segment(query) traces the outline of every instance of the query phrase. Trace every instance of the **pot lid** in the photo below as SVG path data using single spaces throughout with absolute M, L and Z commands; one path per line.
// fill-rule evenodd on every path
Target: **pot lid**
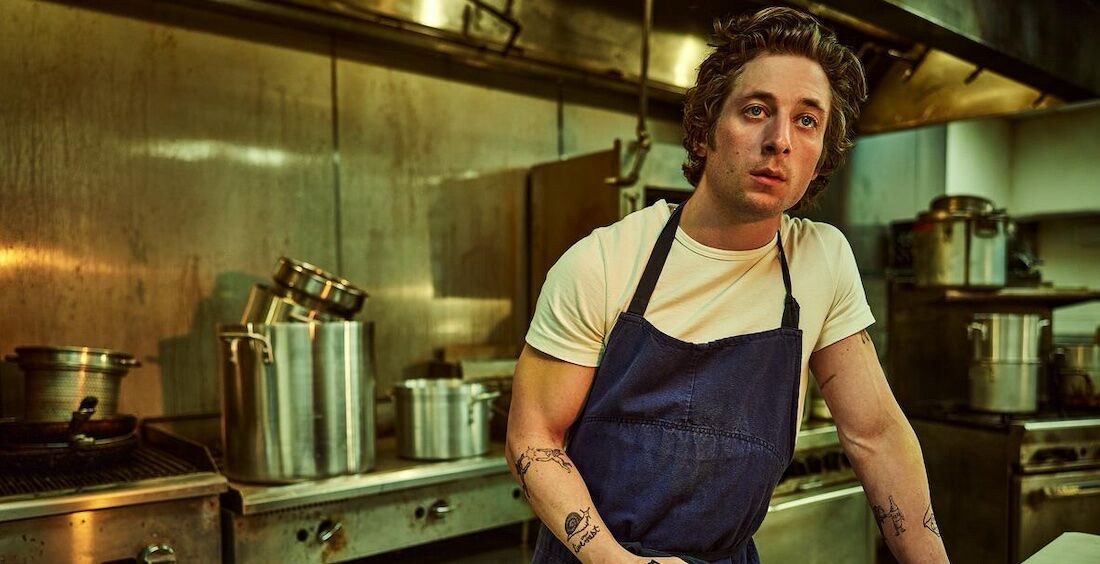
M 976 196 L 958 195 L 945 195 L 933 199 L 930 205 L 930 210 L 939 210 L 954 214 L 987 214 L 994 212 L 994 205 L 992 201 L 988 199 Z
M 120 372 L 125 373 L 127 369 L 142 365 L 131 355 L 120 351 L 76 346 L 24 346 L 15 348 L 15 355 L 8 355 L 5 360 L 16 363 L 23 369 L 46 368 L 73 368 L 107 372 Z

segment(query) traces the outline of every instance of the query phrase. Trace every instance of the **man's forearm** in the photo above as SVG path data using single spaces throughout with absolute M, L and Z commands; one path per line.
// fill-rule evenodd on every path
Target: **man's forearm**
M 583 562 L 610 562 L 625 558 L 629 555 L 615 540 L 595 508 L 587 487 L 574 464 L 560 447 L 548 438 L 527 436 L 508 438 L 507 458 L 512 471 L 537 517 Z
M 947 562 L 948 560 L 930 501 L 928 482 L 920 447 L 912 428 L 904 418 L 898 418 L 893 424 L 871 437 L 863 438 L 841 436 L 841 440 L 862 482 L 880 530 L 888 546 L 899 562 Z

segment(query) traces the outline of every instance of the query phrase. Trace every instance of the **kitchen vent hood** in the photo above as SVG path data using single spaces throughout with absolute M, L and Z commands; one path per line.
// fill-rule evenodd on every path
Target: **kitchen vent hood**
M 786 3 L 816 14 L 838 32 L 840 39 L 859 53 L 867 68 L 870 96 L 857 129 L 865 134 L 966 118 L 1010 114 L 1100 96 L 1100 67 L 1093 58 L 1100 55 L 1100 3 L 1096 0 L 1016 0 L 790 0 Z M 340 45 L 388 48 L 396 57 L 409 50 L 490 72 L 551 79 L 566 85 L 632 95 L 638 88 L 642 0 L 211 0 L 183 0 L 189 4 L 334 34 Z M 751 11 L 772 3 L 755 0 L 656 0 L 649 71 L 651 98 L 675 111 L 686 88 L 692 84 L 699 61 L 705 53 L 714 17 Z

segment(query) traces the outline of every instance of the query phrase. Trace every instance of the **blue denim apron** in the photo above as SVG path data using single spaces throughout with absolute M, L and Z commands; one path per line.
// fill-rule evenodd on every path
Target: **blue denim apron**
M 755 563 L 760 561 L 751 537 L 765 517 L 771 494 L 793 456 L 801 362 L 801 331 L 798 327 L 799 305 L 792 295 L 787 262 L 779 236 L 778 253 L 786 294 L 780 328 L 698 344 L 682 341 L 658 331 L 643 316 L 676 234 L 682 206 L 672 212 L 655 245 L 629 307 L 617 319 L 584 406 L 571 430 L 567 451 L 588 486 L 596 508 L 617 541 L 639 556 L 677 555 L 689 562 Z M 538 563 L 575 563 L 577 557 L 543 526 L 532 559 Z

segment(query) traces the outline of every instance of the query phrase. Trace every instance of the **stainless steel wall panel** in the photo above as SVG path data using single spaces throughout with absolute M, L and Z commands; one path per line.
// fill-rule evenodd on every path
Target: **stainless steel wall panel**
M 324 55 L 328 39 L 281 31 L 301 43 L 320 45 L 311 51 L 177 27 L 51 3 L 22 1 L 0 3 L 0 272 L 0 351 L 31 343 L 71 344 L 122 349 L 146 363 L 123 379 L 120 410 L 141 415 L 212 410 L 218 407 L 212 326 L 238 317 L 250 283 L 266 277 L 281 253 L 329 266 L 336 261 L 332 152 L 330 59 Z M 246 37 L 250 27 L 233 24 Z
M 340 47 L 337 60 L 340 169 L 341 258 L 346 275 L 372 293 L 364 316 L 376 323 L 378 358 L 378 391 L 384 393 L 403 377 L 423 375 L 435 349 L 452 344 L 485 343 L 518 345 L 526 328 L 523 310 L 516 308 L 526 290 L 523 280 L 523 208 L 527 166 L 557 157 L 557 108 L 554 100 L 449 79 L 445 70 L 432 76 L 366 61 L 350 48 Z

